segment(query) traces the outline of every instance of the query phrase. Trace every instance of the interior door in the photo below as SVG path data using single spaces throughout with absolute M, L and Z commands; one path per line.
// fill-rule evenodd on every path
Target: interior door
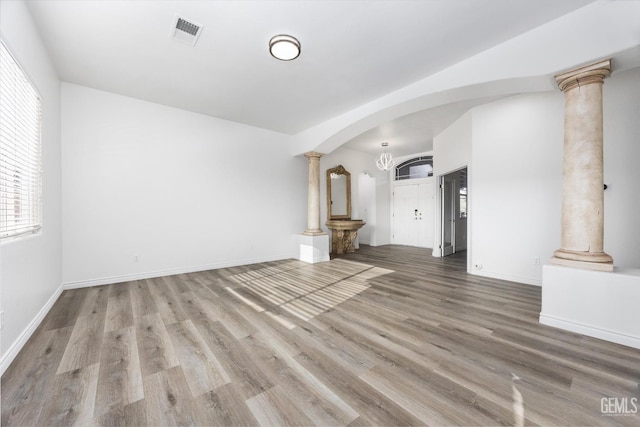
M 456 211 L 455 207 L 456 199 L 456 184 L 455 175 L 451 174 L 442 177 L 440 186 L 441 190 L 442 208 L 442 256 L 452 255 L 455 251 L 455 239 Z
M 417 246 L 432 248 L 434 241 L 434 223 L 434 202 L 433 198 L 434 192 L 434 187 L 433 183 L 427 183 L 423 184 L 418 184 L 418 215 Z
M 433 186 L 432 182 L 417 184 L 401 185 L 395 186 L 393 197 L 393 233 L 392 242 L 396 244 L 421 247 L 433 247 L 433 236 Z
M 418 222 L 418 185 L 402 185 L 394 187 L 393 198 L 393 205 L 394 209 L 393 214 L 393 240 L 394 244 L 414 246 L 418 244 L 417 228 Z

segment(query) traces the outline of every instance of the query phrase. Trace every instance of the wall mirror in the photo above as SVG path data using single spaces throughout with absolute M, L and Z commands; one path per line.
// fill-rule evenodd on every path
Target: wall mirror
M 350 173 L 344 169 L 342 165 L 338 166 L 327 170 L 326 176 L 327 194 L 327 214 L 329 220 L 340 219 L 351 219 L 351 186 Z

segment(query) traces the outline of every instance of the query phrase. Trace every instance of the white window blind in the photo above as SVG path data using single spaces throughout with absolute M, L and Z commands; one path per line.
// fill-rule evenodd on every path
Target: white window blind
M 0 42 L 0 239 L 38 231 L 41 225 L 41 144 L 40 140 L 41 116 L 41 102 L 38 94 L 21 68 L 14 59 L 4 44 Z

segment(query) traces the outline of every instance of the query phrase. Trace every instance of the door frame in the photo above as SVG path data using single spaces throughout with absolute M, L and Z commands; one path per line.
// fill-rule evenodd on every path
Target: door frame
M 455 172 L 439 176 L 439 196 L 441 200 L 441 237 L 440 241 L 441 257 L 447 256 L 456 253 L 457 230 L 456 225 L 456 221 L 458 213 L 456 197 L 456 189 L 459 188 L 456 178 L 448 180 L 447 178 Z M 448 230 L 450 234 L 449 236 L 450 244 L 445 244 L 446 241 L 445 236 Z M 446 211 L 449 211 L 450 219 L 446 217 Z M 451 182 L 452 186 L 448 187 L 446 182 Z M 450 224 L 445 223 L 449 220 Z
M 432 184 L 435 189 L 437 180 L 435 176 L 430 176 L 426 178 L 420 178 L 408 179 L 396 181 L 392 178 L 390 189 L 390 244 L 396 244 L 394 240 L 395 238 L 395 203 L 394 199 L 395 195 L 395 187 L 414 185 L 421 184 Z M 434 207 L 435 209 L 435 204 L 437 197 L 434 197 Z M 435 237 L 433 244 L 435 247 Z M 434 220 L 435 222 L 435 215 Z
M 440 183 L 443 177 L 452 173 L 465 169 L 467 169 L 467 258 L 467 272 L 472 273 L 472 252 L 473 246 L 472 241 L 473 235 L 472 231 L 473 215 L 473 193 L 472 166 L 468 164 L 434 175 L 434 186 L 435 184 L 434 195 L 438 195 L 434 199 L 435 203 L 434 210 L 434 246 L 432 256 L 437 257 L 442 257 L 442 252 L 441 248 L 442 242 L 442 194 L 440 190 Z

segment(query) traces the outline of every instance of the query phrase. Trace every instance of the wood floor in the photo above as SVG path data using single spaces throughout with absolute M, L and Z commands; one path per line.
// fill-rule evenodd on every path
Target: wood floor
M 467 275 L 463 257 L 432 258 L 429 250 L 398 246 L 363 247 L 355 254 L 349 254 L 325 263 L 311 265 L 289 260 L 65 291 L 2 378 L 2 426 L 97 425 L 111 426 L 220 425 L 227 426 L 282 425 L 356 426 L 429 425 L 640 425 L 640 415 L 608 416 L 602 414 L 601 398 L 631 399 L 639 397 L 640 351 L 539 325 L 540 288 Z

